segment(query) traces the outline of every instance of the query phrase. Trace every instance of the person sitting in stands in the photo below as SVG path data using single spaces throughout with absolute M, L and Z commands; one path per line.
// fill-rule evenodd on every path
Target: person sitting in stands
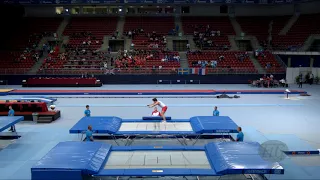
M 284 87 L 286 86 L 286 80 L 284 79 L 282 79 L 279 81 L 281 86 Z
M 160 116 L 160 112 L 157 110 L 157 107 L 155 107 L 153 113 L 152 111 L 152 116 Z
M 94 141 L 93 137 L 92 126 L 90 125 L 88 125 L 88 128 L 86 132 L 86 139 L 85 137 L 84 141 Z

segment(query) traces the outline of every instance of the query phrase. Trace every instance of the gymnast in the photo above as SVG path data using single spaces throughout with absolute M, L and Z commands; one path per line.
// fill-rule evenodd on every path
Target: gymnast
M 160 113 L 157 109 L 157 107 L 155 107 L 154 110 L 151 115 L 154 116 L 160 116 Z
M 158 106 L 163 109 L 161 111 L 160 114 L 160 115 L 163 119 L 163 122 L 166 122 L 165 114 L 167 110 L 168 107 L 162 102 L 157 100 L 157 98 L 154 98 L 152 99 L 153 103 L 149 105 L 146 105 L 150 108 L 157 106 Z

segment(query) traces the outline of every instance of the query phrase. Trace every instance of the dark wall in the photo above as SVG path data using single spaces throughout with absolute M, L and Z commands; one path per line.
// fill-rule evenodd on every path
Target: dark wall
M 0 35 L 1 41 L 0 46 L 0 50 L 6 50 L 11 49 L 11 38 L 18 33 L 21 28 L 22 28 L 20 22 L 21 22 L 23 17 L 24 17 L 24 7 L 19 5 L 0 5 L 0 11 L 1 29 L 2 33 Z
M 255 80 L 261 77 L 261 75 L 238 75 L 235 74 L 231 75 L 208 75 L 204 76 L 192 75 L 100 75 L 95 77 L 100 80 L 104 84 L 157 84 L 158 80 L 162 80 L 167 82 L 170 80 L 173 82 L 177 82 L 178 79 L 181 82 L 193 80 L 194 81 L 199 81 L 203 84 L 247 84 L 249 80 Z M 42 76 L 19 75 L 12 75 L 10 76 L 4 75 L 0 76 L 0 80 L 7 80 L 9 85 L 21 85 L 22 80 L 26 80 L 31 77 L 40 77 Z M 46 77 L 81 77 L 79 76 L 69 76 L 63 75 L 65 76 L 43 76 Z M 275 75 L 275 79 L 285 78 L 285 75 Z

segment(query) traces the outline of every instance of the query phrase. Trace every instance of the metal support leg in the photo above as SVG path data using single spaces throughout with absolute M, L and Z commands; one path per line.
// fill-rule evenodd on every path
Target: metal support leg
M 114 135 L 111 135 L 111 137 L 118 146 L 119 146 L 119 142 L 118 144 L 117 139 Z
M 176 136 L 174 136 L 181 145 L 186 146 L 187 146 L 186 142 L 182 140 L 182 141 Z
M 12 132 L 16 132 L 16 129 L 14 124 L 12 127 Z
M 197 135 L 195 139 L 195 140 L 192 145 L 195 145 L 198 141 L 200 139 L 201 135 Z

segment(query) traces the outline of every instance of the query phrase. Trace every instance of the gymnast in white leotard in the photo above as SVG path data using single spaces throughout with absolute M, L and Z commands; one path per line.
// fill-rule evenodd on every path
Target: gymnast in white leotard
M 157 100 L 157 98 L 154 98 L 152 99 L 153 103 L 149 105 L 146 105 L 151 108 L 151 107 L 158 106 L 162 109 L 160 113 L 160 115 L 163 119 L 164 122 L 166 122 L 165 114 L 168 108 L 163 102 Z

